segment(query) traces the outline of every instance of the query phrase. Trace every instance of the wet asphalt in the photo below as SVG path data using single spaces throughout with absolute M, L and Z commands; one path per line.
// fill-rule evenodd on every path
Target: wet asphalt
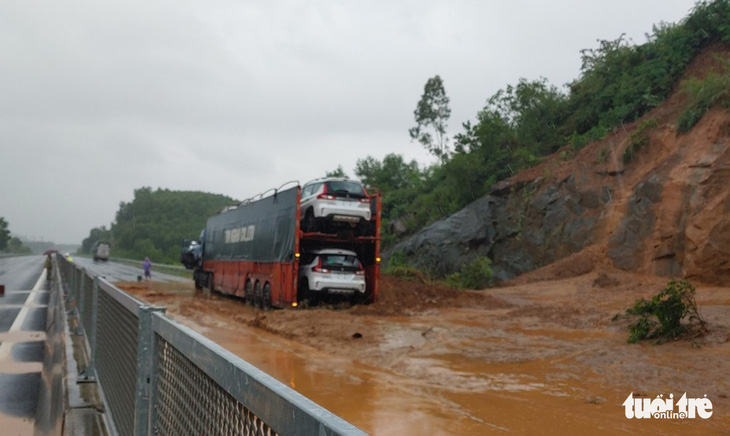
M 44 281 L 38 282 L 43 270 L 44 256 L 23 256 L 22 257 L 0 258 L 0 284 L 5 285 L 5 293 L 0 298 L 0 415 L 22 418 L 32 421 L 36 411 L 43 359 L 48 296 Z M 36 283 L 40 286 L 33 290 Z M 27 365 L 35 361 L 36 365 Z M 33 335 L 27 332 L 38 333 Z
M 4 285 L 5 291 L 0 298 L 0 434 L 33 434 L 34 423 L 41 383 L 41 374 L 45 350 L 46 328 L 49 295 L 46 281 L 41 279 L 44 269 L 45 256 L 36 256 L 0 257 L 0 285 Z M 124 282 L 135 281 L 142 272 L 141 266 L 137 268 L 112 262 L 94 262 L 90 259 L 74 257 L 73 261 L 93 274 L 101 276 L 111 282 Z M 190 279 L 156 272 L 153 265 L 153 279 L 159 281 L 184 281 Z
M 143 270 L 141 264 L 137 267 L 122 264 L 111 261 L 93 261 L 92 259 L 80 257 L 74 257 L 73 262 L 91 272 L 95 275 L 101 276 L 110 282 L 129 282 L 136 281 L 143 276 Z M 170 282 L 171 281 L 191 281 L 191 279 L 173 275 L 165 274 L 158 271 L 153 262 L 152 271 L 152 279 L 156 281 Z

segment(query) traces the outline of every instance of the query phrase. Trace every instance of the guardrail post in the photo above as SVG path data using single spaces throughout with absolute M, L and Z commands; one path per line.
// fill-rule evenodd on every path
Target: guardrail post
M 71 283 L 69 291 L 70 296 L 68 302 L 70 303 L 71 309 L 67 310 L 67 314 L 70 320 L 74 321 L 75 326 L 71 330 L 71 335 L 76 336 L 83 336 L 84 334 L 82 323 L 80 308 L 81 293 L 79 289 L 83 284 L 79 277 L 79 270 L 72 265 L 71 268 Z
M 66 286 L 66 299 L 68 304 L 75 301 L 74 297 L 73 286 L 74 281 L 73 280 L 74 271 L 70 264 L 65 260 L 64 263 L 64 282 Z M 71 313 L 69 312 L 73 309 L 68 310 L 67 308 L 67 313 Z
M 86 288 L 86 283 L 85 276 L 86 274 L 85 269 L 78 268 L 79 275 L 78 286 L 79 292 L 77 308 L 77 311 L 79 315 L 79 323 L 85 330 L 88 326 L 83 325 L 83 314 L 86 308 L 87 303 L 85 294 Z
M 80 309 L 80 305 L 79 303 L 81 299 L 81 295 L 82 273 L 81 269 L 74 267 L 74 284 L 75 296 L 77 303 L 76 307 L 77 313 Z
M 155 351 L 154 342 L 154 333 L 152 327 L 152 316 L 154 312 L 164 313 L 167 308 L 156 306 L 141 306 L 139 309 L 139 327 L 138 334 L 136 395 L 135 402 L 135 435 L 140 436 L 151 434 L 150 419 L 150 387 L 153 377 L 154 355 Z
M 84 327 L 89 348 L 89 359 L 88 366 L 81 372 L 77 378 L 77 383 L 88 382 L 96 382 L 97 380 L 96 366 L 97 334 L 98 308 L 99 278 L 98 276 L 94 276 L 91 292 L 91 325 Z

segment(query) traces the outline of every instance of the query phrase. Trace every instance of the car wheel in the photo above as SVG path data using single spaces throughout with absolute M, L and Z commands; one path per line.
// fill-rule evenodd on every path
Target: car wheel
M 266 283 L 263 288 L 262 295 L 262 308 L 267 311 L 272 309 L 271 291 L 271 287 L 269 283 Z
M 254 287 L 254 296 L 253 300 L 254 302 L 254 306 L 258 308 L 262 308 L 262 293 L 261 286 L 260 282 L 256 282 L 255 286 Z
M 254 298 L 253 287 L 251 281 L 252 280 L 247 280 L 244 289 L 244 296 L 247 304 L 253 306 L 254 304 Z
M 306 233 L 307 232 L 314 232 L 318 230 L 317 220 L 314 216 L 312 209 L 308 209 L 305 215 L 304 225 Z
M 308 282 L 305 278 L 301 283 L 299 289 L 299 299 L 298 297 L 300 303 L 306 302 L 309 306 L 313 306 L 316 302 L 313 294 L 308 286 Z

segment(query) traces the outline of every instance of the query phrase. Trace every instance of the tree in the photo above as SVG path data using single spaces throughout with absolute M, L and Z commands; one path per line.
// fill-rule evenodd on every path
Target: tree
M 18 254 L 29 254 L 32 252 L 30 248 L 24 245 L 20 239 L 16 237 L 11 237 L 7 245 L 8 250 L 13 253 Z
M 8 222 L 2 217 L 0 217 L 0 251 L 6 248 L 10 239 L 10 233 L 8 229 Z
M 449 153 L 446 132 L 447 123 L 451 113 L 449 106 L 450 101 L 445 91 L 442 80 L 438 75 L 428 79 L 425 85 L 423 94 L 414 112 L 416 126 L 408 130 L 412 140 L 418 140 L 428 151 L 439 159 L 443 163 L 447 158 Z M 433 134 L 429 131 L 429 127 L 433 132 Z
M 106 229 L 105 225 L 98 228 L 94 228 L 90 230 L 89 236 L 82 241 L 81 252 L 86 253 L 90 253 L 94 243 L 99 242 L 111 242 L 112 237 L 111 230 Z
M 326 172 L 326 177 L 333 177 L 346 178 L 348 177 L 346 173 L 344 171 L 341 165 L 338 165 L 337 169 L 333 170 L 335 171 L 330 171 Z
M 142 259 L 147 255 L 157 263 L 163 262 L 174 263 L 178 261 L 180 242 L 184 239 L 197 239 L 209 216 L 217 213 L 225 206 L 233 204 L 235 200 L 222 195 L 185 191 L 172 191 L 165 189 L 158 189 L 154 191 L 149 187 L 143 187 L 135 190 L 133 202 L 121 202 L 115 220 L 111 227 L 114 256 Z M 101 229 L 92 229 L 86 243 L 89 247 L 97 240 L 107 239 L 109 234 L 103 226 Z
M 358 159 L 356 164 L 355 173 L 364 184 L 369 187 L 379 188 L 383 193 L 405 188 L 417 184 L 421 176 L 417 161 L 413 160 L 409 163 L 406 163 L 402 156 L 394 153 L 389 153 L 381 162 L 369 155 L 364 159 Z
M 418 188 L 422 180 L 422 174 L 416 161 L 406 162 L 401 155 L 390 153 L 380 161 L 371 156 L 358 160 L 356 164 L 355 173 L 358 177 L 367 187 L 378 188 L 382 194 L 382 216 L 384 220 L 399 218 L 406 210 L 418 192 Z

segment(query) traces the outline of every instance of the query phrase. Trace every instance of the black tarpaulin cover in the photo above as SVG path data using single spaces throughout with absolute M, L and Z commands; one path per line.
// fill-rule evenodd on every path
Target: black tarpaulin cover
M 296 218 L 299 186 L 297 186 L 256 201 L 245 203 L 232 210 L 227 211 L 208 219 L 206 230 L 204 253 L 204 260 L 243 260 L 263 262 L 289 262 L 294 259 L 297 225 Z

